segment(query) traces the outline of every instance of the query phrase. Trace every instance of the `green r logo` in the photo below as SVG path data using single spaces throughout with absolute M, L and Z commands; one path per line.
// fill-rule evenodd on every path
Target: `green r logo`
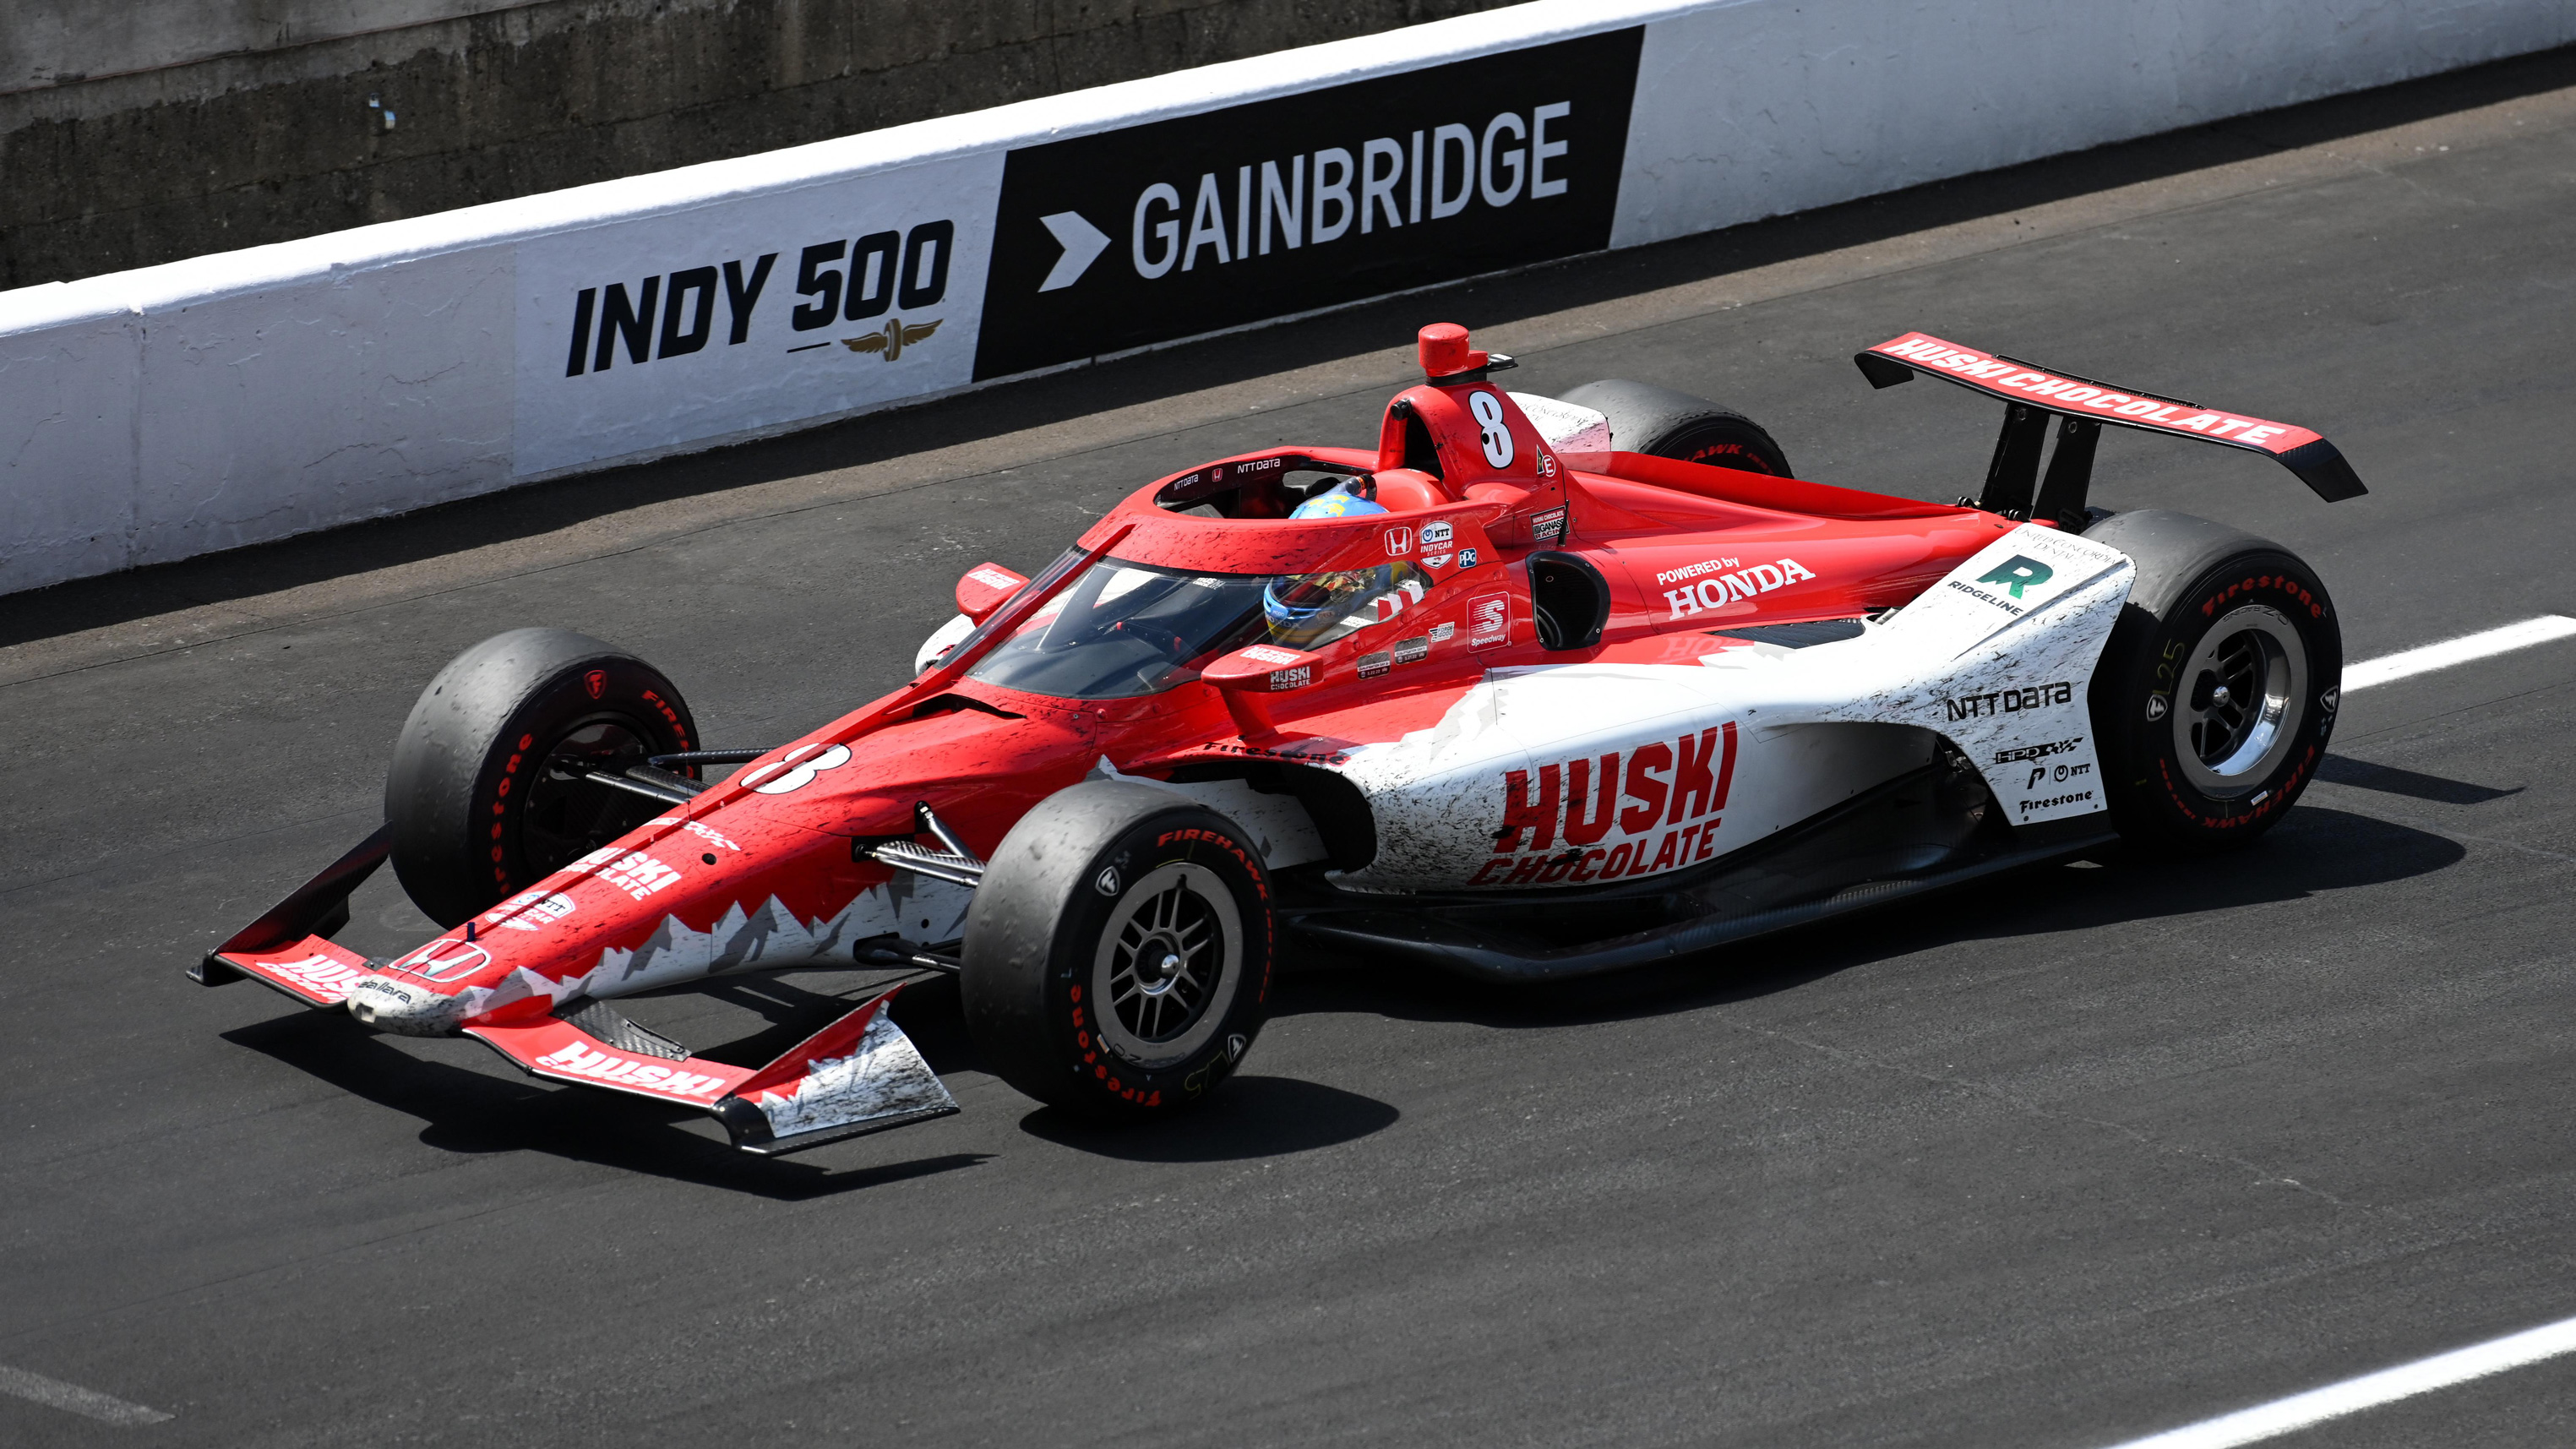
M 2026 588 L 2044 583 L 2053 576 L 2053 567 L 2028 557 L 2015 555 L 1981 578 L 1979 582 L 2006 586 L 2014 599 L 2022 599 Z

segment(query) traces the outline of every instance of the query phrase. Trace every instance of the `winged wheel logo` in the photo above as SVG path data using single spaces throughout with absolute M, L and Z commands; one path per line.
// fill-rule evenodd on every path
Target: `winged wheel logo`
M 853 338 L 842 339 L 843 345 L 854 353 L 879 353 L 888 362 L 896 360 L 906 347 L 925 341 L 938 330 L 942 319 L 934 319 L 925 323 L 905 324 L 898 318 L 889 320 L 881 331 Z

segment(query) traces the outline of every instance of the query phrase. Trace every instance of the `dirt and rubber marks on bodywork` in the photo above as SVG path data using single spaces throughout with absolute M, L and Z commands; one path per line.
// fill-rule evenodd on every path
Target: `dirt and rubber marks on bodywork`
M 1732 721 L 1677 737 L 1559 763 L 1505 772 L 1501 824 L 1495 835 L 1495 853 L 1466 884 L 1477 886 L 1590 882 L 1656 873 L 1711 858 L 1733 779 L 1738 749 L 1738 726 Z

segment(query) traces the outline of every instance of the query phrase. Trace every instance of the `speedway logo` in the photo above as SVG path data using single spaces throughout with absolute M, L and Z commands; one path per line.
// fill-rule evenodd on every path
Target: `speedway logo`
M 621 852 L 617 847 L 609 847 L 582 858 L 568 868 L 571 872 L 595 875 L 604 882 L 626 891 L 638 901 L 679 882 L 684 877 L 681 872 L 644 852 Z
M 1502 645 L 1507 641 L 1510 612 L 1510 600 L 1507 594 L 1492 594 L 1477 597 L 1468 605 L 1470 649 L 1481 649 Z
M 1681 619 L 1724 606 L 1731 601 L 1748 599 L 1798 582 L 1815 579 L 1816 575 L 1793 559 L 1784 557 L 1775 564 L 1760 564 L 1731 573 L 1718 572 L 1736 565 L 1733 559 L 1713 560 L 1658 575 L 1658 583 L 1706 572 L 1718 575 L 1664 593 L 1671 610 L 1668 619 Z
M 1495 835 L 1495 853 L 1467 883 L 1474 886 L 1590 882 L 1651 874 L 1711 859 L 1738 752 L 1738 726 L 1732 721 L 1675 739 L 1540 766 L 1536 773 L 1517 769 L 1504 774 L 1502 823 Z
M 666 1062 L 631 1059 L 602 1050 L 594 1050 L 575 1042 L 531 1062 L 534 1067 L 549 1074 L 572 1077 L 605 1084 L 662 1093 L 683 1098 L 703 1098 L 715 1095 L 724 1085 L 723 1077 L 684 1071 Z
M 1951 722 L 2071 703 L 2072 683 L 2054 682 L 2037 686 L 1947 698 L 1941 700 Z

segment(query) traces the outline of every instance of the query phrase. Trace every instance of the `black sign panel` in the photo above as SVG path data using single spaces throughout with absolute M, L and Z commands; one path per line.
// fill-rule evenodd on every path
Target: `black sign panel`
M 1437 282 L 1607 247 L 1613 221 L 1643 28 L 1631 28 L 1010 152 L 1006 164 L 975 369 L 978 381 Z

